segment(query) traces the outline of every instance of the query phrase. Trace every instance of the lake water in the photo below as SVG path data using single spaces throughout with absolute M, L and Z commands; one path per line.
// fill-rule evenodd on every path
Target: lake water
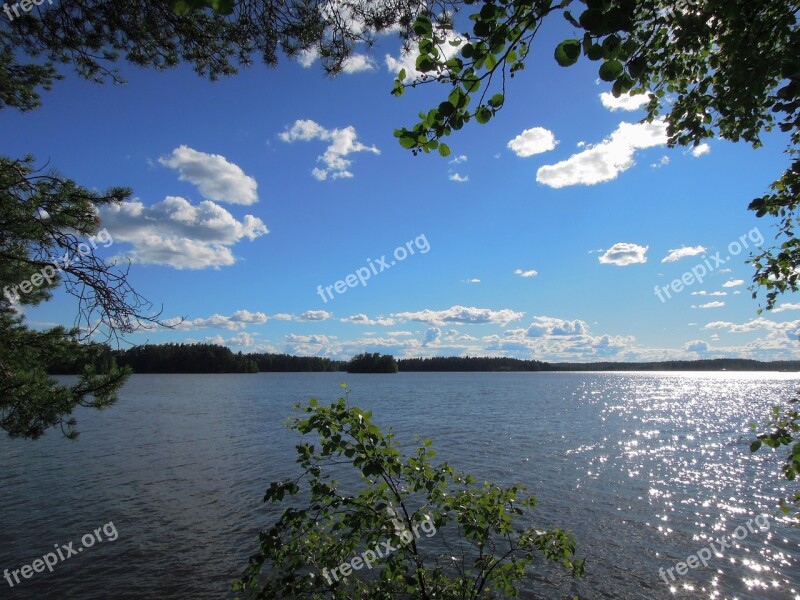
M 260 502 L 268 483 L 296 473 L 294 446 L 303 438 L 282 426 L 294 404 L 315 397 L 325 402 L 340 397 L 342 380 L 352 387 L 350 402 L 373 411 L 379 425 L 391 425 L 400 441 L 413 443 L 416 435 L 431 438 L 440 458 L 478 477 L 499 483 L 524 482 L 540 500 L 536 513 L 540 523 L 573 531 L 580 556 L 587 559 L 585 578 L 575 581 L 553 568 L 537 570 L 526 584 L 523 598 L 800 598 L 799 530 L 777 516 L 776 503 L 796 488 L 776 478 L 784 454 L 749 453 L 750 422 L 762 422 L 770 405 L 792 396 L 800 381 L 796 374 L 732 373 L 403 373 L 396 375 L 319 374 L 141 375 L 132 377 L 112 409 L 78 412 L 80 439 L 70 443 L 53 430 L 38 442 L 0 439 L 0 570 L 15 570 L 53 550 L 111 522 L 119 537 L 101 542 L 12 587 L 0 577 L 0 599 L 94 599 L 233 598 L 230 588 L 255 548 L 256 535 L 273 517 Z M 703 565 L 667 585 L 658 575 L 723 536 L 728 537 L 760 513 L 769 514 L 768 530 L 755 529 Z

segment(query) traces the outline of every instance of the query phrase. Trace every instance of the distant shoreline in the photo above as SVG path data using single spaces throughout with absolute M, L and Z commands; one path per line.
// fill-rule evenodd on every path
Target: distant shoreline
M 124 351 L 108 349 L 94 365 L 97 372 L 104 373 L 114 366 L 129 367 L 137 374 L 193 374 L 287 372 L 346 372 L 351 363 L 317 356 L 297 356 L 269 353 L 233 353 L 229 348 L 210 344 L 161 344 L 138 346 Z M 760 361 L 748 359 L 723 358 L 682 361 L 557 363 L 501 357 L 469 357 L 439 357 L 400 359 L 396 360 L 398 372 L 618 372 L 641 371 L 665 372 L 678 371 L 711 372 L 800 372 L 800 361 Z M 52 364 L 47 371 L 54 375 L 79 373 L 84 366 L 73 364 Z

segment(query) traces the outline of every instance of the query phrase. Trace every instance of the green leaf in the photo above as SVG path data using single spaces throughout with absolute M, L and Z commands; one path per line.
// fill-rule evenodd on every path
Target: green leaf
M 492 116 L 492 111 L 485 106 L 480 106 L 476 111 L 475 115 L 476 121 L 480 124 L 484 124 L 488 123 Z
M 750 451 L 752 452 L 756 452 L 761 448 L 762 444 L 761 440 L 755 440 L 757 441 L 753 441 L 750 445 Z
M 580 55 L 581 49 L 581 41 L 574 39 L 561 42 L 556 48 L 554 55 L 558 64 L 563 67 L 568 67 L 574 65 L 577 61 Z
M 399 138 L 400 145 L 404 148 L 409 149 L 414 148 L 417 144 L 417 140 L 413 137 L 403 136 Z
M 586 54 L 590 61 L 595 61 L 600 60 L 603 56 L 603 49 L 601 45 L 596 43 L 591 45 L 588 50 Z
M 604 81 L 611 82 L 616 80 L 623 72 L 623 66 L 621 62 L 617 60 L 608 60 L 602 64 L 599 70 L 599 76 Z
M 501 93 L 499 93 L 494 95 L 489 99 L 488 104 L 493 108 L 498 108 L 504 104 L 504 95 Z
M 437 63 L 428 55 L 420 55 L 416 61 L 416 67 L 419 72 L 425 73 L 435 69 Z
M 440 104 L 438 108 L 440 114 L 445 117 L 449 117 L 456 111 L 456 107 L 449 101 L 445 101 Z
M 438 148 L 439 154 L 443 157 L 448 157 L 451 153 L 451 151 L 448 145 L 441 142 Z
M 417 18 L 413 26 L 413 29 L 416 34 L 421 37 L 427 36 L 432 34 L 433 30 L 432 22 L 428 17 L 424 15 L 417 16 Z

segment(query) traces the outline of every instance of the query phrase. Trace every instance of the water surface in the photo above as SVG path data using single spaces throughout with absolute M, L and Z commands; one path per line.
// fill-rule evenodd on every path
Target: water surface
M 763 420 L 770 405 L 791 396 L 800 381 L 794 373 L 407 373 L 389 376 L 321 374 L 203 375 L 141 375 L 132 377 L 112 409 L 78 413 L 81 438 L 71 443 L 54 431 L 38 442 L 0 439 L 0 570 L 18 568 L 63 545 L 112 521 L 120 537 L 95 545 L 12 588 L 0 578 L 1 598 L 141 599 L 234 597 L 229 590 L 255 547 L 256 533 L 274 516 L 259 502 L 269 482 L 296 473 L 294 446 L 302 437 L 282 426 L 294 403 L 313 397 L 330 401 L 341 395 L 340 381 L 346 380 L 352 388 L 351 402 L 371 410 L 379 424 L 392 426 L 400 441 L 412 443 L 417 435 L 431 438 L 440 458 L 485 480 L 525 483 L 540 499 L 536 514 L 540 523 L 572 530 L 588 566 L 585 578 L 575 582 L 552 567 L 537 571 L 526 584 L 523 598 L 800 598 L 799 530 L 771 515 L 769 530 L 752 532 L 703 566 L 665 585 L 659 574 L 761 514 L 775 515 L 777 501 L 794 489 L 777 478 L 781 456 L 749 452 L 749 423 Z

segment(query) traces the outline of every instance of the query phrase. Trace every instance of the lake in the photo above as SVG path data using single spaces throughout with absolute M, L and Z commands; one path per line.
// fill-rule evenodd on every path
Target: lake
M 0 598 L 93 599 L 233 598 L 230 588 L 255 548 L 257 532 L 275 515 L 260 503 L 269 482 L 297 473 L 294 446 L 304 438 L 283 426 L 296 404 L 312 397 L 329 402 L 340 396 L 342 380 L 352 388 L 350 402 L 372 411 L 378 424 L 393 427 L 399 441 L 410 444 L 419 436 L 431 438 L 439 457 L 483 480 L 524 483 L 540 500 L 535 514 L 540 523 L 573 531 L 580 556 L 587 559 L 585 577 L 574 581 L 555 568 L 537 569 L 523 590 L 523 598 L 800 598 L 799 530 L 777 514 L 777 501 L 797 488 L 777 478 L 785 452 L 750 454 L 750 422 L 763 422 L 770 406 L 792 396 L 800 380 L 794 373 L 403 373 L 396 375 L 359 375 L 340 373 L 229 375 L 136 375 L 126 385 L 117 404 L 106 411 L 78 411 L 80 439 L 72 443 L 53 430 L 38 442 L 0 439 L 0 570 L 16 569 L 98 530 L 103 540 L 12 587 L 0 577 Z M 736 531 L 741 539 L 681 577 L 673 567 L 724 535 L 730 541 Z M 768 527 L 740 529 L 762 512 Z M 658 574 L 672 568 L 676 578 L 667 585 Z M 101 529 L 112 522 L 116 537 Z

